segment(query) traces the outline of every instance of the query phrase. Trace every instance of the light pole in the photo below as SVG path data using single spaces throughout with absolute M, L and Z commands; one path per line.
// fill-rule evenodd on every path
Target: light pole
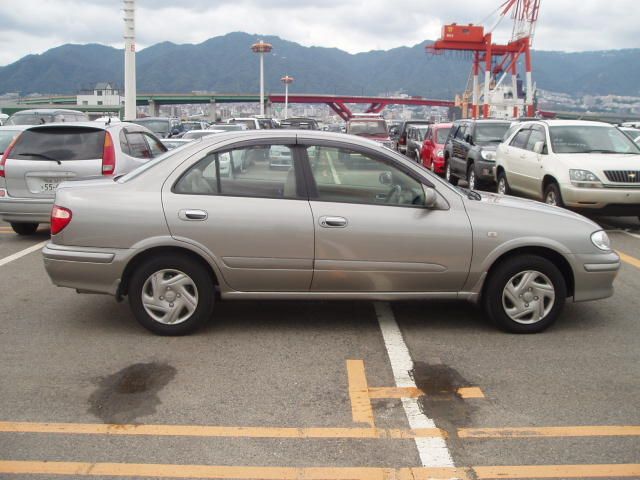
M 135 120 L 137 116 L 136 111 L 136 74 L 135 51 L 135 0 L 123 0 L 124 20 L 125 63 L 125 103 L 124 120 Z
M 288 90 L 289 84 L 293 83 L 294 79 L 293 77 L 286 75 L 280 79 L 284 83 L 285 87 L 285 103 L 284 114 L 284 118 L 288 118 Z
M 264 116 L 265 113 L 264 108 L 264 54 L 271 52 L 272 48 L 273 48 L 271 44 L 263 42 L 261 39 L 260 41 L 252 45 L 252 51 L 260 55 L 260 115 Z

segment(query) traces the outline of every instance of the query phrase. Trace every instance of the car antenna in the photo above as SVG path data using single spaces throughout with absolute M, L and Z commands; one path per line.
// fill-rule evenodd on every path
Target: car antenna
M 106 122 L 106 126 L 110 125 L 111 121 L 111 116 L 109 116 Z

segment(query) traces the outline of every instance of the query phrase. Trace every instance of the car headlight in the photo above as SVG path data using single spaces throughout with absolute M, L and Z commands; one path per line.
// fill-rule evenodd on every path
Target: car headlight
M 570 169 L 569 172 L 570 181 L 574 186 L 588 188 L 598 188 L 602 187 L 602 183 L 596 175 L 589 171 L 585 170 L 574 169 Z
M 494 151 L 490 151 L 482 150 L 480 153 L 482 158 L 485 160 L 490 161 L 495 161 L 496 157 L 496 152 Z
M 444 153 L 444 151 L 443 150 L 439 150 L 436 152 L 436 156 L 439 157 L 443 157 Z
M 599 249 L 605 251 L 611 251 L 611 247 L 610 240 L 606 232 L 600 231 L 594 232 L 591 236 L 591 240 L 594 245 Z

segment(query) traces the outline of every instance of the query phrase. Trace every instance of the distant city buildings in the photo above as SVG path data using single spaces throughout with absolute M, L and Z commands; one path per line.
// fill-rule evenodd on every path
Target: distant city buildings
M 85 90 L 77 95 L 77 105 L 96 106 L 118 106 L 124 104 L 124 96 L 120 95 L 120 91 L 114 84 L 107 82 L 101 82 L 96 84 L 93 90 Z

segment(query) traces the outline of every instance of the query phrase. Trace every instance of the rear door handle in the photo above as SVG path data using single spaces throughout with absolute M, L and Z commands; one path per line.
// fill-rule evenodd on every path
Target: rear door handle
M 322 216 L 319 220 L 320 226 L 326 228 L 342 228 L 346 227 L 348 223 L 347 219 L 343 217 L 333 216 Z
M 207 220 L 208 216 L 207 212 L 203 210 L 186 209 L 184 210 L 180 210 L 178 215 L 180 219 L 188 221 L 202 221 Z

